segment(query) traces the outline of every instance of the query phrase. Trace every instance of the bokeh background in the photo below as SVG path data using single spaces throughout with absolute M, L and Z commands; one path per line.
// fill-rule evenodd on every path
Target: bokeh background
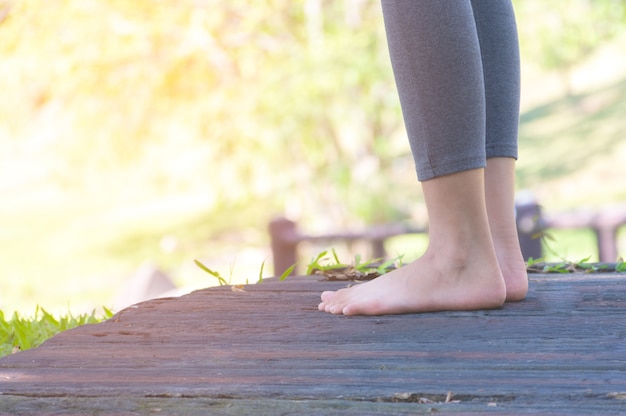
M 267 222 L 276 215 L 286 215 L 312 235 L 396 222 L 422 224 L 427 220 L 407 141 L 387 52 L 379 0 L 0 0 L 0 311 L 32 313 L 38 304 L 51 311 L 81 312 L 113 304 L 137 270 L 149 263 L 164 272 L 185 291 L 218 283 L 193 263 L 198 258 L 234 282 L 256 281 L 263 263 L 265 276 L 272 276 Z M 523 83 L 518 190 L 531 190 L 546 212 L 601 208 L 626 201 L 626 0 L 533 0 L 515 0 L 523 62 Z M 584 231 L 554 231 L 546 259 L 597 259 L 593 233 Z M 414 258 L 425 247 L 424 239 L 397 238 L 389 242 L 388 251 Z M 619 231 L 620 253 L 626 252 L 626 233 Z M 302 257 L 313 257 L 317 248 L 309 247 Z

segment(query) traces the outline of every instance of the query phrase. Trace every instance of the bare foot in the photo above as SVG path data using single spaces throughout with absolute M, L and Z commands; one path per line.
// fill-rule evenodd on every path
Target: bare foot
M 323 292 L 318 309 L 334 314 L 357 315 L 373 315 L 429 312 L 451 310 L 473 310 L 497 308 L 507 300 L 520 300 L 526 295 L 525 267 L 522 275 L 520 266 L 523 262 L 515 228 L 513 198 L 514 159 L 494 158 L 487 161 L 488 170 L 475 169 L 442 176 L 421 183 L 429 216 L 429 248 L 424 256 L 412 263 L 367 283 L 334 292 Z M 489 192 L 485 193 L 485 182 L 491 186 Z
M 525 299 L 528 291 L 528 278 L 525 261 L 524 261 L 516 234 L 514 237 L 505 238 L 494 235 L 494 243 L 499 266 L 503 275 L 506 286 L 506 302 L 517 302 Z
M 428 312 L 456 310 L 476 310 L 498 308 L 504 303 L 506 295 L 506 287 L 495 258 L 487 262 L 479 257 L 469 257 L 468 261 L 451 261 L 443 256 L 439 258 L 428 252 L 423 257 L 399 269 L 379 277 L 372 281 L 334 292 L 323 292 L 318 309 L 334 314 L 355 315 L 377 315 Z

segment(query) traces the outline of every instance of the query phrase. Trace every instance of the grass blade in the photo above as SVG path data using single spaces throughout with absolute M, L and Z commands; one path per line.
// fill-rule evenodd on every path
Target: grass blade
M 296 264 L 293 264 L 283 272 L 279 278 L 280 282 L 284 280 L 292 273 L 296 266 Z
M 259 273 L 259 277 L 257 283 L 258 284 L 263 282 L 263 272 L 265 264 L 265 260 L 264 260 L 261 265 L 260 271 Z
M 327 255 L 328 251 L 324 251 L 320 253 L 319 253 L 316 258 L 312 260 L 310 264 L 308 265 L 306 274 L 310 275 L 312 274 L 314 269 L 320 269 L 324 266 L 322 266 L 318 263 Z
M 218 280 L 220 286 L 228 285 L 228 282 L 217 272 L 209 268 L 199 261 L 199 260 L 195 259 L 194 261 L 197 266 Z

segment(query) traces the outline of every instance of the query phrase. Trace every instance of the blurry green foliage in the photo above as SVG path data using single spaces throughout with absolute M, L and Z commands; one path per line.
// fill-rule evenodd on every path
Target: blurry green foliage
M 379 221 L 395 219 L 397 209 L 386 201 L 390 189 L 416 183 L 407 144 L 401 134 L 401 119 L 388 59 L 378 1 L 331 1 L 242 0 L 169 1 L 25 0 L 15 3 L 0 28 L 0 52 L 4 57 L 0 87 L 15 99 L 0 100 L 0 111 L 12 116 L 0 122 L 0 133 L 16 141 L 29 141 L 40 148 L 36 155 L 61 186 L 103 189 L 102 176 L 107 174 L 116 192 L 130 187 L 152 187 L 158 191 L 205 188 L 214 197 L 215 209 L 255 202 L 264 216 L 283 211 L 287 205 L 304 216 L 324 214 L 341 223 L 348 211 L 358 221 Z
M 626 23 L 626 0 L 569 0 L 565 3 L 561 0 L 544 0 L 540 1 L 514 0 L 519 22 L 519 27 L 522 49 L 525 57 L 541 64 L 545 69 L 561 71 L 566 88 L 569 92 L 569 76 L 572 68 L 584 61 L 601 45 L 623 31 Z
M 0 26 L 2 63 L 0 88 L 5 92 L 0 111 L 10 116 L 0 120 L 0 133 L 7 154 L 26 143 L 42 168 L 61 185 L 105 193 L 154 189 L 154 193 L 204 188 L 213 197 L 214 211 L 252 203 L 257 204 L 259 218 L 249 218 L 251 223 L 285 210 L 302 218 L 326 217 L 337 226 L 400 220 L 410 215 L 419 192 L 403 128 L 386 46 L 379 1 L 369 0 L 187 0 L 137 1 L 113 0 L 23 0 L 2 3 L 6 14 Z M 585 57 L 594 47 L 623 28 L 624 0 L 571 0 L 565 8 L 559 0 L 515 1 L 525 52 L 549 68 L 569 68 Z

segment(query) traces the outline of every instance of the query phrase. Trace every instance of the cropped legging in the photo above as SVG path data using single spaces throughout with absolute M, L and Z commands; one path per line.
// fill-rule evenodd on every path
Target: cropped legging
M 384 18 L 390 55 L 405 124 L 419 180 L 424 181 L 440 176 L 477 168 L 485 167 L 487 158 L 498 157 L 517 158 L 517 133 L 519 117 L 520 75 L 519 50 L 515 18 L 511 0 L 382 0 Z

